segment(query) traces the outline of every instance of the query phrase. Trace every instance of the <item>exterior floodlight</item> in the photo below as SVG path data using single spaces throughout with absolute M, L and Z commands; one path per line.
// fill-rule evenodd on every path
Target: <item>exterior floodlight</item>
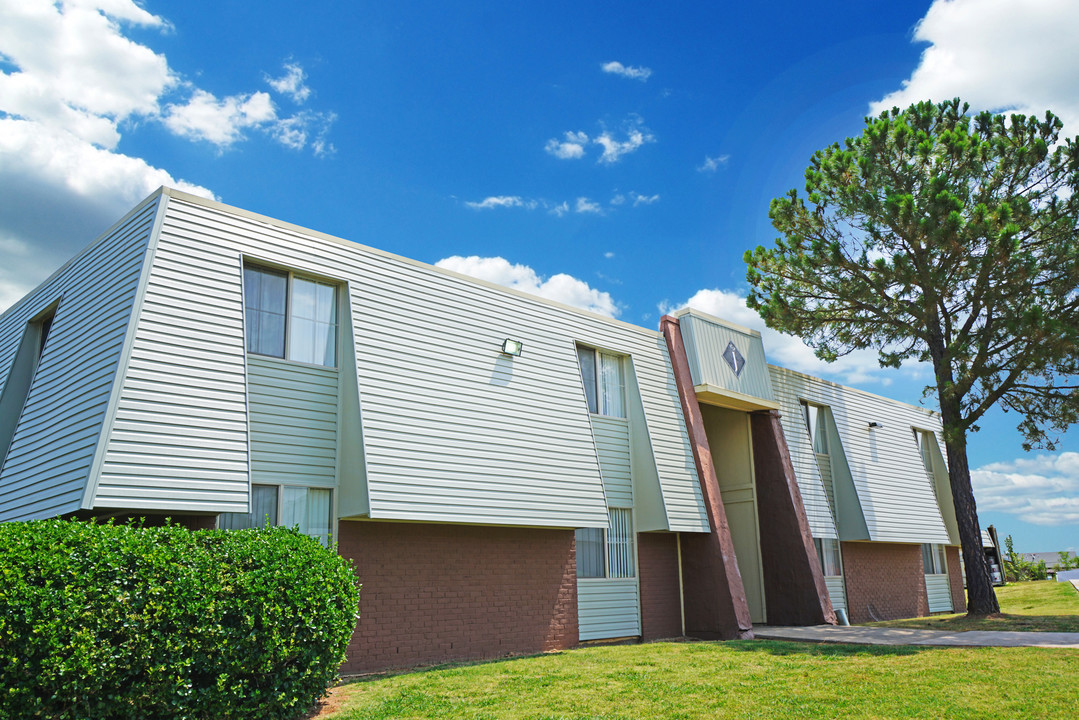
M 522 342 L 509 339 L 506 339 L 502 344 L 501 351 L 503 354 L 514 357 L 519 357 L 522 352 L 523 346 Z
M 870 429 L 880 429 L 884 426 L 881 424 L 877 422 L 873 421 L 868 423 L 869 430 Z

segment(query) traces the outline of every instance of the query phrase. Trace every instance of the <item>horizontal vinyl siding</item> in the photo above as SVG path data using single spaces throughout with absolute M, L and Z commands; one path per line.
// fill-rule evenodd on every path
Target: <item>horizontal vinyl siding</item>
M 592 415 L 591 419 L 608 506 L 626 508 L 633 506 L 631 463 L 628 422 L 623 419 Z
M 580 641 L 599 639 L 637 636 L 641 634 L 638 609 L 638 586 L 635 578 L 623 579 L 578 579 L 578 613 L 579 637 Z
M 246 512 L 248 503 L 249 463 L 240 255 L 232 248 L 191 243 L 169 231 L 168 210 L 159 237 L 140 313 L 128 368 L 125 375 L 93 505 L 97 508 L 120 508 L 206 512 Z
M 679 324 L 690 365 L 692 381 L 695 386 L 705 383 L 729 390 L 774 402 L 774 396 L 762 341 L 759 335 L 750 334 L 710 321 L 691 312 L 679 317 Z M 747 361 L 737 376 L 724 359 L 723 354 L 731 341 Z
M 953 611 L 950 581 L 948 574 L 935 574 L 933 575 L 925 575 L 925 581 L 928 599 L 929 613 L 946 612 Z
M 260 484 L 298 484 L 332 487 L 336 480 L 338 374 L 336 369 L 307 366 L 280 360 L 248 355 L 248 375 L 251 481 Z
M 708 528 L 663 338 L 654 333 L 529 299 L 350 244 L 337 242 L 214 207 L 173 197 L 162 235 L 200 258 L 243 253 L 252 258 L 349 283 L 371 518 L 574 527 L 606 525 L 606 506 L 574 349 L 575 341 L 632 356 L 641 384 L 643 405 L 672 529 Z M 524 342 L 524 356 L 510 360 L 497 352 L 506 336 Z M 229 267 L 223 257 L 214 265 Z
M 776 401 L 780 403 L 781 423 L 812 535 L 817 538 L 837 539 L 838 535 L 829 497 L 825 488 L 821 470 L 818 466 L 799 402 L 806 394 L 807 380 L 801 375 L 789 373 L 773 366 L 769 366 Z
M 20 303 L 0 317 L 0 378 L 6 380 L 28 320 L 61 299 L 0 475 L 0 521 L 50 517 L 78 510 L 85 492 L 113 385 L 158 204 L 156 199 L 140 207 Z
M 807 431 L 794 425 L 803 424 L 797 402 L 801 398 L 830 408 L 853 480 L 871 541 L 948 544 L 949 540 L 930 480 L 925 470 L 913 428 L 940 431 L 940 417 L 923 409 L 773 366 L 773 386 L 783 398 L 784 428 L 804 497 L 803 472 L 814 478 L 814 468 L 808 466 L 811 452 Z M 882 427 L 870 430 L 869 422 L 881 423 Z M 791 442 L 794 433 L 800 442 Z
M 846 609 L 847 607 L 845 588 L 845 582 L 843 576 L 825 576 L 824 581 L 834 610 L 835 609 Z

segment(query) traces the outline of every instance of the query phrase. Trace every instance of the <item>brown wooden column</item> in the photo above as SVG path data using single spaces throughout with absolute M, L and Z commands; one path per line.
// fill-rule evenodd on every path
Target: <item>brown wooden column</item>
M 703 420 L 693 387 L 689 365 L 678 321 L 670 316 L 664 316 L 660 323 L 669 353 L 710 526 L 710 533 L 683 533 L 681 537 L 684 605 L 686 635 L 706 639 L 749 639 L 753 637 L 752 626 L 743 583 L 738 568 L 732 540 L 706 435 Z
M 783 432 L 778 411 L 773 410 L 750 413 L 762 560 L 768 623 L 774 625 L 796 625 L 835 624 L 836 618 L 826 587 Z

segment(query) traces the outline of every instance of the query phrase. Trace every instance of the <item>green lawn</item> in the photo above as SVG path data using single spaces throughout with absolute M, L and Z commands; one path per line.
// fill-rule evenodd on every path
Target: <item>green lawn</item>
M 1026 648 L 932 648 L 819 645 L 764 641 L 739 641 L 723 643 L 689 642 L 582 648 L 555 654 L 440 668 L 365 680 L 338 687 L 320 720 L 353 720 L 383 718 L 553 719 L 564 718 L 1072 718 L 1079 700 L 1079 650 Z
M 866 625 L 885 627 L 919 628 L 954 631 L 978 630 L 1079 632 L 1079 594 L 1071 584 L 1047 580 L 1012 584 L 995 589 L 1001 609 L 1001 614 L 975 620 L 968 619 L 965 614 L 945 614 L 926 617 L 871 623 Z

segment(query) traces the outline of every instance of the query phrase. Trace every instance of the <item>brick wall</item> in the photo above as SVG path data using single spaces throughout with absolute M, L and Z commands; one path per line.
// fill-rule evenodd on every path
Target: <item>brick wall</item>
M 869 606 L 878 619 L 885 620 L 928 615 L 928 605 L 920 545 L 870 542 L 842 542 L 841 547 L 847 594 L 848 612 L 852 623 L 873 621 Z
M 375 522 L 342 521 L 339 527 L 339 552 L 354 561 L 361 584 L 360 616 L 341 673 L 354 673 L 462 659 L 477 659 L 566 648 L 578 641 L 574 531 Z
M 963 581 L 961 565 L 960 564 L 960 548 L 955 546 L 948 546 L 945 548 L 946 554 L 946 560 L 949 577 L 953 608 L 953 612 L 966 612 L 966 593 Z
M 677 535 L 673 533 L 641 533 L 637 535 L 642 628 L 642 639 L 651 640 L 681 636 L 681 607 L 679 591 Z

